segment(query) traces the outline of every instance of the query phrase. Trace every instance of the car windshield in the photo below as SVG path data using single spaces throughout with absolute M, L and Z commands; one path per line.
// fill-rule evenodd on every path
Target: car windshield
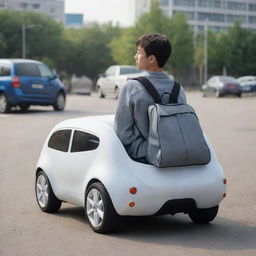
M 223 82 L 237 82 L 237 81 L 234 77 L 224 76 L 223 77 L 219 77 L 220 81 Z
M 141 70 L 136 69 L 138 68 L 132 67 L 121 67 L 120 70 L 120 75 L 127 74 L 138 73 L 143 71 Z

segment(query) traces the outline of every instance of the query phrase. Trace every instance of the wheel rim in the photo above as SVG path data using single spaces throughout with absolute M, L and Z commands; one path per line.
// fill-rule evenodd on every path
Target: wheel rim
M 63 95 L 61 94 L 60 94 L 57 99 L 57 105 L 59 109 L 63 109 L 65 104 L 65 99 Z
M 104 217 L 104 207 L 102 198 L 98 190 L 94 189 L 93 189 L 88 193 L 87 198 L 86 205 L 87 215 L 90 222 L 94 227 L 98 227 L 102 224 Z
M 0 96 L 0 112 L 4 112 L 6 110 L 7 102 L 6 98 L 3 94 L 1 95 Z
M 36 186 L 36 190 L 37 198 L 39 205 L 43 208 L 47 205 L 48 201 L 49 194 L 48 187 L 48 183 L 46 179 L 43 175 L 40 175 L 37 180 Z

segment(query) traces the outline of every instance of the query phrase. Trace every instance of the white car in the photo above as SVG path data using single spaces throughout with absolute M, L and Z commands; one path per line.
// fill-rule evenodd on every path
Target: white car
M 242 77 L 241 77 L 237 79 L 241 86 L 243 94 L 244 93 L 251 93 L 256 92 L 256 76 L 244 76 Z
M 104 74 L 100 75 L 101 77 L 97 80 L 96 85 L 96 89 L 99 97 L 102 98 L 106 96 L 111 96 L 117 98 L 119 94 L 120 90 L 127 80 L 129 78 L 131 78 L 143 75 L 143 71 L 139 70 L 134 66 L 122 65 L 113 65 L 108 68 Z
M 35 189 L 37 202 L 43 212 L 54 212 L 58 211 L 63 201 L 86 208 L 85 213 L 91 227 L 95 232 L 104 233 L 111 231 L 116 226 L 116 220 L 122 216 L 146 216 L 151 215 L 174 214 L 181 212 L 187 213 L 195 223 L 208 223 L 216 217 L 219 205 L 225 196 L 226 180 L 223 170 L 208 139 L 206 138 L 211 154 L 211 162 L 206 165 L 160 168 L 147 164 L 137 162 L 131 159 L 113 129 L 114 115 L 86 117 L 67 120 L 58 124 L 53 128 L 45 142 L 36 168 L 36 174 Z

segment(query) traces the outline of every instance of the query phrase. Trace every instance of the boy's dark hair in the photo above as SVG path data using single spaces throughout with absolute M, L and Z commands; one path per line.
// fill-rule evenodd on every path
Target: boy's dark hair
M 138 46 L 142 47 L 145 51 L 147 57 L 151 55 L 153 55 L 156 57 L 159 67 L 163 67 L 167 61 L 170 56 L 172 51 L 172 47 L 170 42 L 167 36 L 163 34 L 153 33 L 155 34 L 146 34 L 139 38 L 139 39 L 136 43 L 137 48 Z

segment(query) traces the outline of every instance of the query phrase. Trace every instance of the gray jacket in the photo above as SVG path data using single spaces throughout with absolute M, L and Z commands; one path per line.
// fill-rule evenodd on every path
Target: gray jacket
M 122 89 L 119 96 L 117 108 L 115 118 L 114 128 L 118 137 L 119 137 L 127 151 L 130 156 L 135 159 L 145 157 L 147 154 L 147 142 L 149 126 L 148 114 L 147 112 L 150 105 L 154 104 L 154 100 L 147 91 L 142 84 L 135 80 L 128 80 Z M 150 80 L 150 81 L 158 91 L 160 95 L 165 92 L 170 93 L 173 88 L 174 82 L 169 76 L 162 72 L 146 72 L 148 73 L 144 76 Z M 182 88 L 179 95 L 178 102 L 182 103 L 186 103 L 186 99 L 185 94 Z M 167 103 L 169 98 L 165 93 L 162 98 L 163 103 Z

